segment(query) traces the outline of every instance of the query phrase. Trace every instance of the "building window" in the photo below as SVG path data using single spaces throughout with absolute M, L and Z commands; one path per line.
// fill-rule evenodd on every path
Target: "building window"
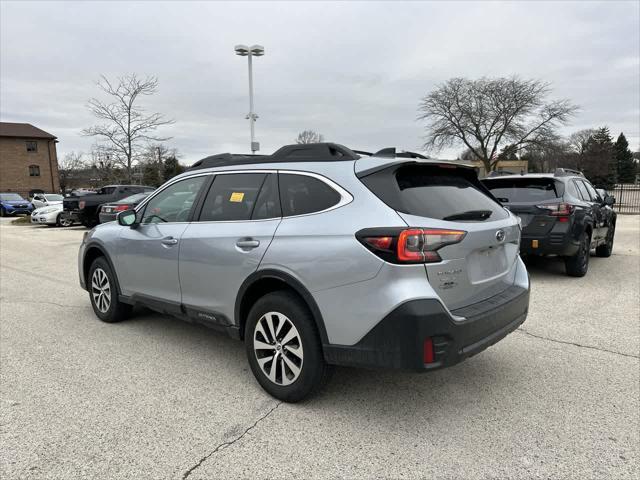
M 26 141 L 26 148 L 27 152 L 37 152 L 37 141 Z
M 30 165 L 29 168 L 29 176 L 33 177 L 37 177 L 40 176 L 40 169 L 38 165 Z

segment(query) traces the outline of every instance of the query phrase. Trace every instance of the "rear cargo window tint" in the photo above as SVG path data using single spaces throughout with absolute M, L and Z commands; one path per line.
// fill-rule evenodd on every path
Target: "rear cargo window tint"
M 435 165 L 406 165 L 394 170 L 386 169 L 366 176 L 361 179 L 370 190 L 391 208 L 403 213 L 443 220 L 460 221 L 492 221 L 506 218 L 508 214 L 501 205 L 489 196 L 477 179 L 475 173 L 453 167 L 446 168 Z
M 553 179 L 545 178 L 525 178 L 493 179 L 484 180 L 485 185 L 497 199 L 503 203 L 520 203 L 544 201 L 559 198 L 560 194 L 559 189 L 556 183 Z
M 279 174 L 279 185 L 283 216 L 291 216 L 307 214 L 325 210 L 339 203 L 341 198 L 339 193 L 322 181 L 310 176 L 293 174 Z

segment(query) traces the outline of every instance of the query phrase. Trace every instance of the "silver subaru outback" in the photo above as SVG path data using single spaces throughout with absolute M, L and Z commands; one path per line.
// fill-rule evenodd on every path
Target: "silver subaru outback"
M 517 217 L 504 208 L 478 180 L 474 169 L 458 163 L 430 160 L 416 154 L 385 149 L 375 154 L 353 151 L 336 143 L 285 146 L 270 156 L 220 154 L 198 161 L 189 171 L 170 180 L 134 209 L 119 213 L 116 221 L 100 225 L 86 235 L 79 251 L 79 275 L 97 317 L 106 322 L 122 321 L 137 305 L 219 329 L 244 342 L 249 364 L 259 384 L 274 397 L 292 403 L 318 391 L 334 365 L 401 368 L 424 372 L 450 366 L 487 348 L 517 328 L 526 318 L 529 302 L 529 277 L 519 255 L 520 227 Z

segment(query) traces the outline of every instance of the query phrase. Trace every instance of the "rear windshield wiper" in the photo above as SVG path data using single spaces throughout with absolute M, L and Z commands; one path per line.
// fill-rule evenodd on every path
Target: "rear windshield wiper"
M 442 219 L 444 220 L 486 220 L 491 216 L 492 212 L 489 210 L 471 210 L 469 211 L 463 212 L 447 216 Z

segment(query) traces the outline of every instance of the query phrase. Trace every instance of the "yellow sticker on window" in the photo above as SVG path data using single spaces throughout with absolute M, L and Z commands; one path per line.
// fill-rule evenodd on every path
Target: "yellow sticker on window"
M 232 202 L 242 202 L 244 197 L 244 193 L 242 192 L 233 192 L 230 197 L 229 201 Z

